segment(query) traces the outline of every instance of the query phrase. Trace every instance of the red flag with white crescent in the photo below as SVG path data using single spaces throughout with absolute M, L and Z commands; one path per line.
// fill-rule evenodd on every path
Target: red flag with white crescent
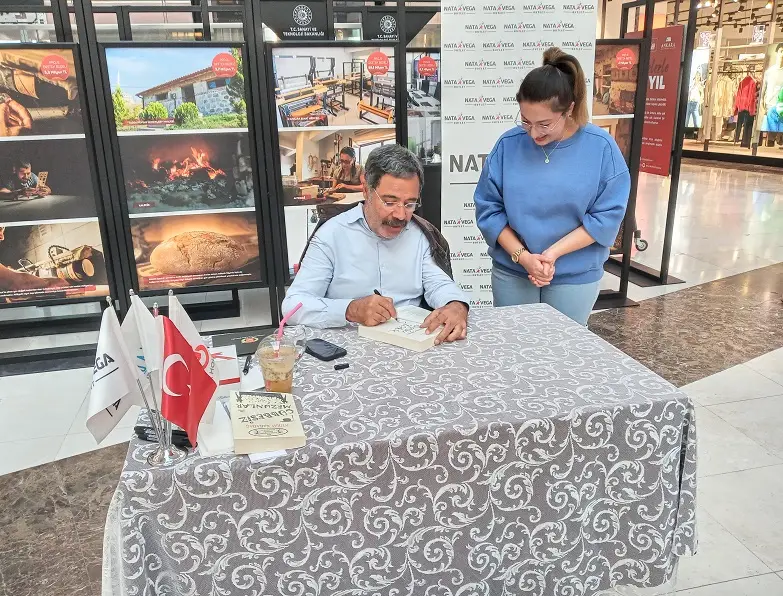
M 196 445 L 198 427 L 205 410 L 217 388 L 217 384 L 204 369 L 200 361 L 200 354 L 196 352 L 174 324 L 168 317 L 162 316 L 164 336 L 163 364 L 161 373 L 162 381 L 162 399 L 161 412 L 164 418 L 184 429 L 192 445 Z

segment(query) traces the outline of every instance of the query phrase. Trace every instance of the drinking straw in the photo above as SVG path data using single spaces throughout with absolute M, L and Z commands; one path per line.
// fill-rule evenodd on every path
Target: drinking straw
M 304 305 L 300 302 L 290 311 L 282 318 L 279 328 L 277 332 L 277 341 L 280 342 L 283 336 L 284 327 L 287 321 Z

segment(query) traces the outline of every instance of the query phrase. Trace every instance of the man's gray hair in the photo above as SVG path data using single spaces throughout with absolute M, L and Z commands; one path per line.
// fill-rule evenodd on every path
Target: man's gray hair
M 419 159 L 408 149 L 397 144 L 387 144 L 371 151 L 365 164 L 365 177 L 367 185 L 372 189 L 376 189 L 383 175 L 387 174 L 399 178 L 411 178 L 417 175 L 420 190 L 423 184 L 423 170 Z

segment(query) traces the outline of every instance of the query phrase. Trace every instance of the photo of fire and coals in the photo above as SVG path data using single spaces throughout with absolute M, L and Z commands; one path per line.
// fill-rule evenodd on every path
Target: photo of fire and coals
M 209 285 L 238 284 L 261 281 L 261 268 L 255 212 L 174 215 L 161 217 L 135 218 L 131 220 L 131 231 L 140 289 L 146 291 L 162 290 Z
M 98 221 L 69 223 L 13 226 L 0 225 L 0 303 L 92 297 L 101 297 L 109 294 L 106 267 Z
M 191 134 L 164 136 L 125 136 L 119 137 L 129 214 L 137 214 L 241 208 L 253 208 L 255 204 L 248 134 L 243 133 Z
M 95 218 L 97 214 L 85 138 L 69 139 L 30 139 L 22 143 L 0 142 L 0 222 L 49 222 L 55 220 L 82 218 Z
M 0 50 L 0 137 L 10 137 L 30 135 L 47 135 L 80 134 L 84 132 L 74 60 L 73 49 L 37 49 L 5 48 Z

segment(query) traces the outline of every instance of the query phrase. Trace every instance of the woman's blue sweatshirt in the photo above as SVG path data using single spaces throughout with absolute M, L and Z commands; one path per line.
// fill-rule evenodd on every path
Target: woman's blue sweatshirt
M 583 284 L 599 280 L 625 213 L 630 191 L 630 175 L 625 159 L 613 138 L 605 130 L 588 123 L 555 149 L 556 142 L 540 148 L 519 126 L 503 134 L 486 160 L 475 193 L 476 216 L 477 224 L 489 247 L 489 253 L 495 265 L 521 276 L 528 275 L 524 268 L 514 263 L 496 240 L 507 224 L 518 234 L 532 253 L 541 253 L 570 232 L 583 225 L 596 243 L 561 257 L 556 262 L 553 284 Z M 545 152 L 550 155 L 550 163 L 545 163 Z

